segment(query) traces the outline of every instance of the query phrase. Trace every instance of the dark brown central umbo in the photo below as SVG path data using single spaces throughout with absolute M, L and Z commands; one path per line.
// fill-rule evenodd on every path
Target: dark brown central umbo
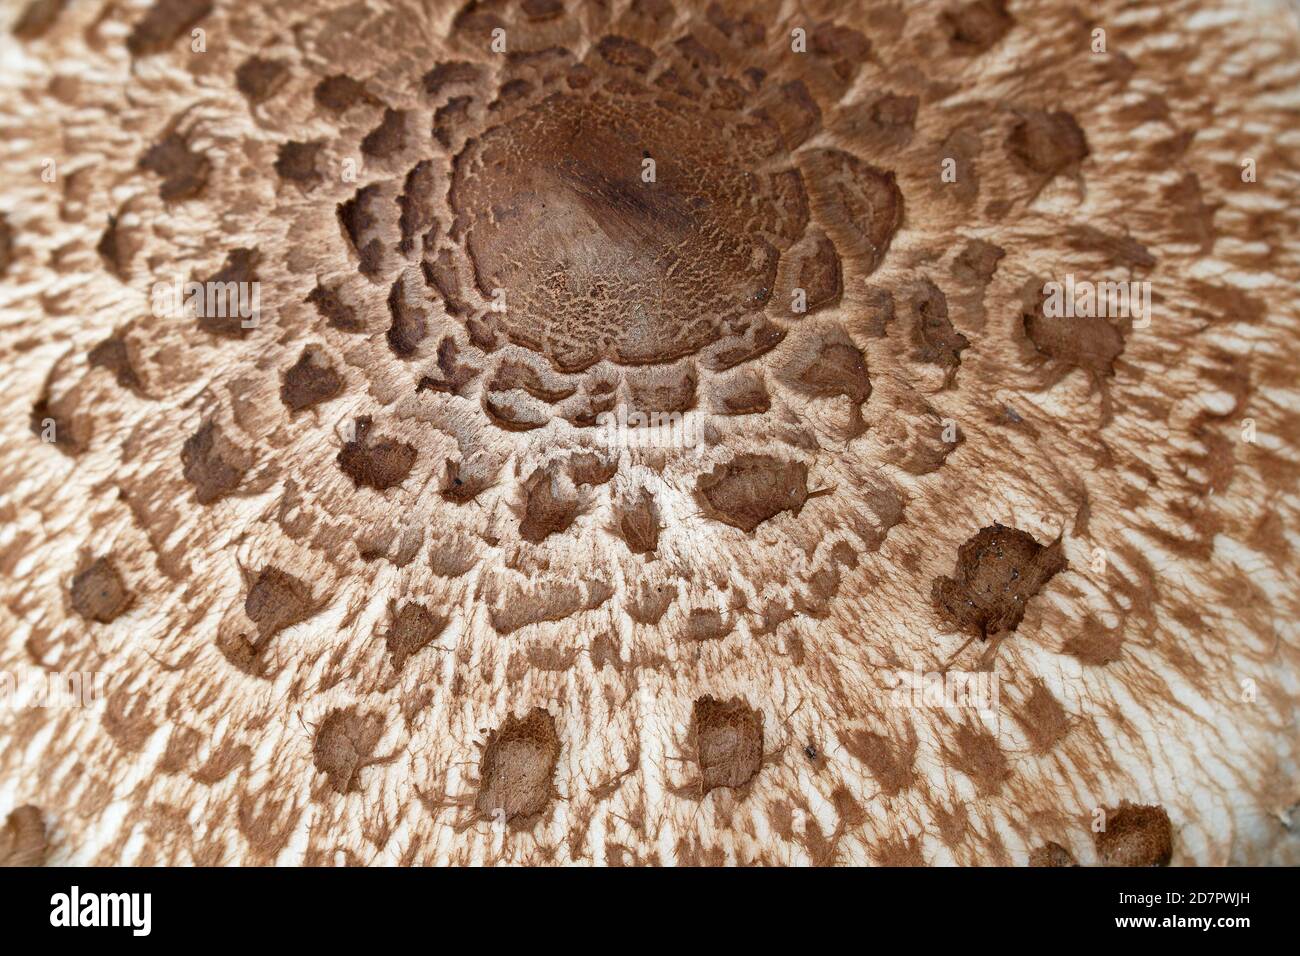
M 781 249 L 802 230 L 804 210 L 780 200 L 794 171 L 777 167 L 785 152 L 775 129 L 734 119 L 729 123 L 693 108 L 605 90 L 585 96 L 558 93 L 471 141 L 456 158 L 450 197 L 480 292 L 489 300 L 498 288 L 506 293 L 500 327 L 509 340 L 546 356 L 557 369 L 575 373 L 605 359 L 624 365 L 663 362 L 690 354 L 726 335 L 728 321 L 761 309 L 772 294 Z

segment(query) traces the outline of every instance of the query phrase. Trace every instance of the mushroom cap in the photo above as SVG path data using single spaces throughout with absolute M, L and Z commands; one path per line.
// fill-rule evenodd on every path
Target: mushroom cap
M 0 456 L 0 673 L 14 686 L 76 684 L 81 704 L 0 711 L 0 858 L 68 863 L 531 863 L 1226 864 L 1300 861 L 1300 631 L 1297 239 L 1295 15 L 1231 0 L 1126 5 L 952 0 L 941 3 L 482 0 L 460 3 L 144 1 L 104 9 L 40 0 L 6 14 L 0 87 Z

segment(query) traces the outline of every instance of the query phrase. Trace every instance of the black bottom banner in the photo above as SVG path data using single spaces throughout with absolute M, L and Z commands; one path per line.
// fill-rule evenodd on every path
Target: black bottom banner
M 619 939 L 639 924 L 658 933 L 682 932 L 695 946 L 716 933 L 719 940 L 767 937 L 780 925 L 785 932 L 840 932 L 865 941 L 903 932 L 933 941 L 975 941 L 989 933 L 1004 941 L 1017 931 L 1051 935 L 1029 937 L 1075 944 L 1100 938 L 1183 945 L 1194 936 L 1222 945 L 1278 934 L 1295 925 L 1295 870 L 1279 869 L 728 870 L 720 869 L 639 870 L 533 869 L 488 870 L 72 869 L 11 870 L 0 893 L 0 922 L 10 945 L 34 936 L 78 934 L 83 944 L 93 935 L 116 945 L 148 941 L 303 945 L 365 942 L 457 928 L 486 939 L 557 945 L 577 927 L 585 939 Z

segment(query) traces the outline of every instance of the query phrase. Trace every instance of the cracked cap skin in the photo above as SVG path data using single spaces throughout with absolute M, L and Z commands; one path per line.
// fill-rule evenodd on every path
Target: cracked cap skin
M 811 4 L 545 0 L 458 3 L 157 1 L 104 6 L 38 0 L 5 8 L 0 79 L 0 668 L 12 685 L 100 674 L 92 706 L 0 710 L 0 861 L 105 864 L 739 864 L 1180 865 L 1300 861 L 1297 345 L 1297 23 L 1284 7 L 1240 2 L 1071 5 L 1037 0 Z M 1146 313 L 1060 315 L 1047 289 L 1066 280 L 1149 289 Z

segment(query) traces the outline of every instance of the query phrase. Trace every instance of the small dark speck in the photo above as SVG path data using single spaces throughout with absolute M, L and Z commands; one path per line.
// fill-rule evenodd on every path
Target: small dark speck
M 804 748 L 804 753 L 809 760 L 817 760 L 819 756 L 819 753 L 815 746 L 809 745 Z
M 1022 422 L 1023 420 L 1019 414 L 1015 410 L 1008 406 L 1004 408 L 1006 420 L 1017 424 Z

